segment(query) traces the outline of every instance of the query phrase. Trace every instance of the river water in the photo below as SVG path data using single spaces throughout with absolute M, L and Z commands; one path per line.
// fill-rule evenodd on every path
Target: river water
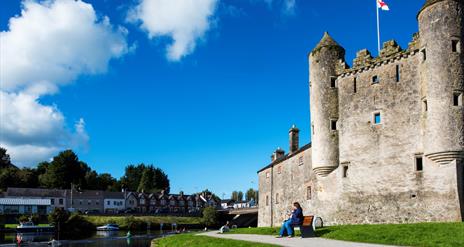
M 61 240 L 60 243 L 54 246 L 71 247 L 141 247 L 150 246 L 151 241 L 164 235 L 159 231 L 153 231 L 133 232 L 131 238 L 126 238 L 127 231 L 102 232 L 96 231 L 92 237 L 80 240 Z M 23 240 L 29 243 L 27 246 L 53 246 L 48 244 L 48 242 L 53 239 L 53 234 L 48 234 L 42 233 L 40 234 L 23 234 Z M 16 238 L 16 233 L 0 233 L 0 247 L 5 247 L 16 246 L 15 242 Z

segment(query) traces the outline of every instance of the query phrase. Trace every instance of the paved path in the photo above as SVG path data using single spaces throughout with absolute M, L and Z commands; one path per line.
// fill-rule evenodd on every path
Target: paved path
M 381 247 L 386 245 L 381 245 L 360 243 L 332 240 L 321 238 L 302 238 L 298 237 L 292 238 L 275 238 L 275 236 L 264 235 L 242 234 L 220 234 L 217 232 L 207 232 L 199 234 L 200 235 L 221 238 L 240 240 L 263 243 L 274 244 L 279 246 L 292 247 L 307 247 L 305 246 L 316 247 Z

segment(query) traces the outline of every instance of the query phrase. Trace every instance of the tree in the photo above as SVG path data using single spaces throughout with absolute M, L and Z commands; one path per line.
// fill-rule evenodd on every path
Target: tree
M 7 167 L 9 168 L 5 168 L 1 169 L 0 174 L 0 189 L 5 190 L 9 187 L 19 187 L 20 183 L 20 180 L 17 178 L 20 177 L 19 172 L 20 170 L 14 167 Z
M 143 172 L 141 177 L 137 191 L 142 192 L 149 192 L 153 190 L 155 184 L 154 183 L 154 169 L 151 167 L 146 167 Z
M 231 199 L 235 201 L 238 201 L 238 191 L 233 191 L 231 195 Z
M 136 166 L 134 165 L 128 165 L 125 169 L 125 173 L 124 175 L 121 179 L 122 186 L 126 189 L 127 189 L 131 191 L 136 191 L 138 188 L 143 171 L 145 169 L 145 165 L 143 163 Z
M 65 209 L 56 207 L 48 216 L 48 221 L 49 223 L 53 223 L 56 226 L 63 226 L 64 223 L 69 219 L 70 215 L 70 213 L 66 210 Z
M 248 189 L 245 195 L 246 201 L 250 201 L 252 200 L 256 201 L 257 197 L 256 199 L 256 195 L 257 191 L 252 188 Z
M 237 195 L 237 201 L 243 201 L 243 192 L 241 191 L 239 191 Z
M 11 162 L 10 156 L 7 152 L 7 149 L 0 147 L 0 169 L 5 168 L 7 168 L 13 166 L 13 164 Z
M 214 207 L 207 207 L 203 209 L 203 213 L 202 222 L 207 226 L 211 226 L 217 223 L 217 213 Z
M 47 188 L 55 188 L 66 189 L 71 187 L 71 183 L 75 184 L 80 185 L 85 181 L 85 176 L 90 168 L 84 163 L 79 161 L 77 155 L 71 150 L 68 150 L 61 152 L 53 158 L 52 162 L 48 166 L 46 172 L 40 178 L 40 185 Z
M 156 192 L 163 190 L 165 190 L 168 194 L 170 189 L 170 184 L 169 180 L 167 176 L 161 168 L 157 168 L 152 165 L 138 164 L 140 165 L 128 165 L 125 170 L 125 175 L 121 179 L 120 186 L 129 190 L 135 191 Z

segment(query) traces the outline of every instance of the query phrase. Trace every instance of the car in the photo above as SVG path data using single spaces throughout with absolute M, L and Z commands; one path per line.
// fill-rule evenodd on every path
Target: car
M 96 214 L 100 213 L 99 210 L 93 209 L 91 210 L 86 210 L 84 213 L 87 215 Z

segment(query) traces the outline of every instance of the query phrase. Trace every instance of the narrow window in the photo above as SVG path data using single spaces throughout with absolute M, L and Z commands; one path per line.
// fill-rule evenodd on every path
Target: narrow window
M 353 92 L 356 93 L 357 93 L 357 79 L 358 78 L 354 77 L 353 82 Z
M 415 165 L 416 171 L 423 171 L 423 160 L 422 156 L 416 156 L 415 159 Z
M 343 172 L 342 177 L 345 178 L 347 177 L 348 173 L 348 166 L 346 165 L 344 166 L 343 167 Z
M 275 204 L 279 204 L 279 193 L 276 193 Z
M 426 112 L 428 111 L 428 107 L 427 100 L 423 100 L 422 105 L 422 109 L 425 113 Z
M 379 77 L 376 75 L 372 77 L 372 83 L 374 84 L 378 84 L 379 82 Z
M 377 113 L 374 113 L 374 124 L 381 124 L 382 120 L 381 122 L 381 115 L 378 111 Z
M 311 128 L 313 136 L 315 133 L 314 127 L 314 123 L 312 123 Z
M 282 167 L 280 165 L 278 168 L 278 174 L 281 174 L 282 172 Z
M 399 82 L 400 80 L 400 65 L 396 65 L 396 82 Z
M 270 177 L 270 173 L 268 172 L 266 172 L 266 178 L 269 178 Z
M 331 129 L 332 131 L 336 131 L 337 129 L 337 120 L 331 120 Z
M 269 196 L 266 196 L 266 206 L 269 206 Z
M 452 52 L 460 53 L 460 44 L 459 40 L 452 40 Z
M 300 166 L 304 164 L 304 160 L 303 157 L 299 157 L 299 164 Z
M 307 189 L 306 194 L 306 198 L 307 200 L 311 200 L 312 198 L 312 193 L 311 186 L 308 186 Z
M 453 95 L 453 105 L 456 106 L 462 106 L 462 93 L 460 92 L 455 92 Z
M 330 77 L 331 83 L 331 88 L 336 88 L 336 77 Z
M 427 58 L 426 49 L 424 49 L 421 51 L 422 55 L 422 60 L 425 61 L 426 61 Z

